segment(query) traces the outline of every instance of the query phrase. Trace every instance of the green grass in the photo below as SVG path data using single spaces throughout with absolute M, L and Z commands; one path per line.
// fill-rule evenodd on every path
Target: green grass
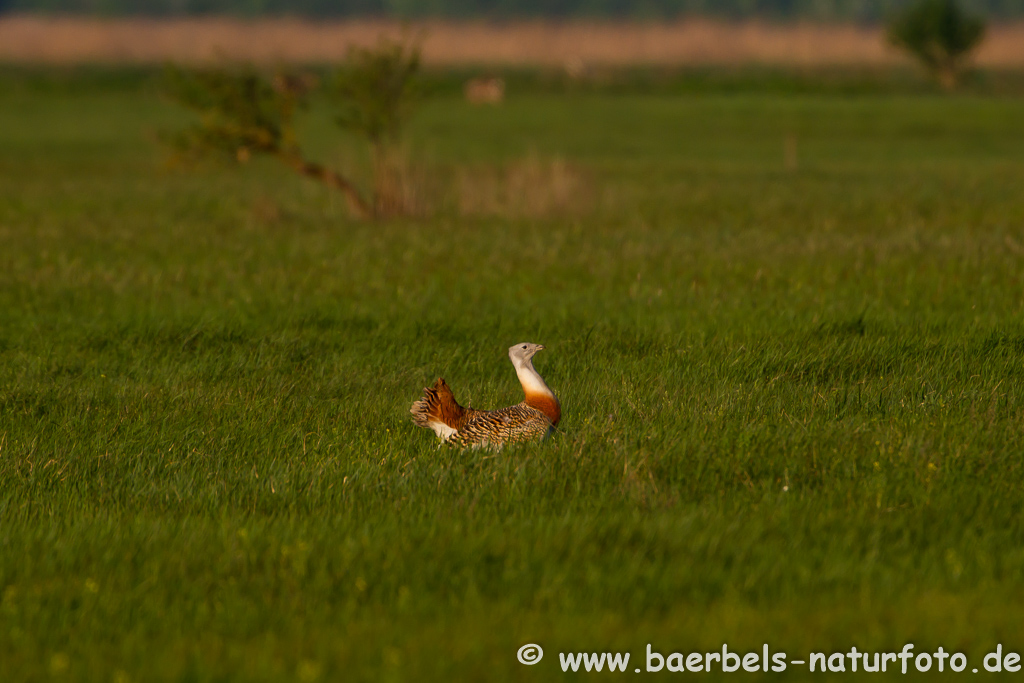
M 981 96 L 716 93 L 681 95 L 534 93 L 492 110 L 444 98 L 431 102 L 414 122 L 409 148 L 443 178 L 462 167 L 561 156 L 586 170 L 594 197 L 586 209 L 541 218 L 463 217 L 443 201 L 432 217 L 370 225 L 350 222 L 340 198 L 271 164 L 183 173 L 165 170 L 151 134 L 186 117 L 142 86 L 32 87 L 8 74 L 0 114 L 0 679 L 89 681 L 544 680 L 560 678 L 559 651 L 629 651 L 640 667 L 647 642 L 663 653 L 770 647 L 799 655 L 847 650 L 963 650 L 974 667 L 997 643 L 1020 652 L 1024 575 L 1024 100 Z M 409 422 L 408 405 L 440 374 L 474 407 L 498 407 L 521 399 L 505 349 L 519 340 L 546 344 L 536 366 L 561 398 L 565 417 L 552 441 L 494 452 L 447 450 Z M 305 132 L 316 157 L 342 164 L 356 158 L 317 107 Z M 542 643 L 547 656 L 534 668 L 518 664 L 515 651 L 526 642 Z M 788 136 L 796 139 L 798 167 L 787 170 L 783 153 Z

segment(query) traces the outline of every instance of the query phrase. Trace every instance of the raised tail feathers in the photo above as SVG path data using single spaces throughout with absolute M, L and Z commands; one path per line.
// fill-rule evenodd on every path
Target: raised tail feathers
M 479 412 L 471 408 L 465 408 L 458 404 L 451 390 L 443 378 L 438 378 L 432 387 L 425 388 L 423 397 L 412 404 L 410 411 L 413 417 L 414 423 L 418 426 L 432 429 L 442 440 L 447 441 L 459 431 L 473 415 Z

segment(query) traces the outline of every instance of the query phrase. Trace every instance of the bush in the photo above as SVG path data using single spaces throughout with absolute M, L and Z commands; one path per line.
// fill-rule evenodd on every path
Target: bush
M 889 39 L 893 44 L 910 52 L 921 61 L 930 72 L 937 77 L 944 87 L 953 88 L 958 82 L 970 52 L 981 42 L 985 31 L 985 25 L 982 19 L 965 13 L 954 0 L 922 0 L 894 18 L 889 27 Z
M 419 49 L 401 44 L 381 41 L 375 49 L 352 48 L 349 52 L 347 63 L 335 73 L 332 90 L 341 111 L 335 119 L 339 126 L 367 140 L 372 150 L 374 181 L 375 210 L 382 213 L 401 212 L 403 202 L 396 164 L 389 154 L 399 140 L 403 127 L 411 116 L 418 98 L 415 79 L 420 67 Z

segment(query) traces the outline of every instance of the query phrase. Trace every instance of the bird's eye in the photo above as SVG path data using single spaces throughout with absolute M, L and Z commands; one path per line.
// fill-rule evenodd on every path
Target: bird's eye
M 521 348 L 524 350 L 528 349 L 527 348 L 527 346 L 525 345 Z

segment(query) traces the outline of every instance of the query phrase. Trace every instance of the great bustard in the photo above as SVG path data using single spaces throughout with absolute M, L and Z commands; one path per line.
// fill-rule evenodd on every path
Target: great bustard
M 509 355 L 524 390 L 525 400 L 517 405 L 492 411 L 460 407 L 444 379 L 440 378 L 429 388 L 425 388 L 423 397 L 412 404 L 410 412 L 416 425 L 431 429 L 446 443 L 461 446 L 494 446 L 546 437 L 560 421 L 561 413 L 559 401 L 533 366 L 532 357 L 545 346 L 529 343 L 520 343 L 509 348 Z

